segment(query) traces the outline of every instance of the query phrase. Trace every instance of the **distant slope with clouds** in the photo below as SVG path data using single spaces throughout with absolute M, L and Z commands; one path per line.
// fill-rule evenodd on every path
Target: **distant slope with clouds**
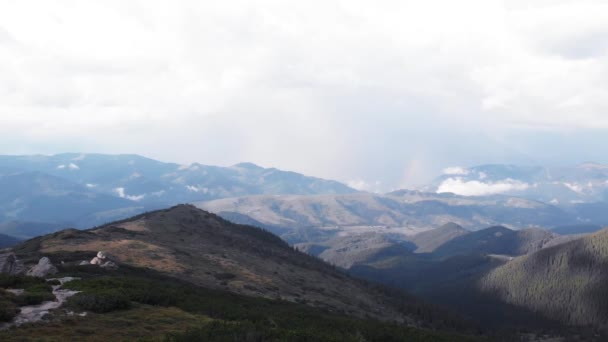
M 467 196 L 481 196 L 499 194 L 523 197 L 561 206 L 574 206 L 584 203 L 594 203 L 608 200 L 608 166 L 595 163 L 585 163 L 573 167 L 551 168 L 536 166 L 524 166 L 500 164 L 490 165 L 483 165 L 469 168 L 455 167 L 446 168 L 443 175 L 439 177 L 431 184 L 425 187 L 424 190 L 441 193 L 452 193 Z
M 107 222 L 145 211 L 187 202 L 259 194 L 339 194 L 356 193 L 354 189 L 335 181 L 306 176 L 298 173 L 269 168 L 263 168 L 250 163 L 243 163 L 228 167 L 209 166 L 200 164 L 182 165 L 162 162 L 136 155 L 80 154 L 69 153 L 50 156 L 37 155 L 27 156 L 0 156 L 0 224 L 10 222 L 21 222 L 18 226 L 22 228 L 46 225 L 53 230 L 57 225 L 83 228 Z M 28 233 L 24 231 L 11 231 L 16 236 L 28 237 L 35 229 Z
M 61 178 L 88 188 L 93 191 L 107 194 L 141 203 L 174 203 L 257 194 L 338 194 L 351 193 L 357 191 L 339 182 L 307 176 L 293 172 L 279 170 L 274 168 L 263 168 L 251 163 L 242 163 L 227 167 L 212 166 L 195 163 L 190 165 L 182 165 L 171 163 L 166 163 L 135 155 L 73 154 L 69 153 L 50 156 L 0 156 L 0 173 L 8 174 L 16 172 L 38 172 Z

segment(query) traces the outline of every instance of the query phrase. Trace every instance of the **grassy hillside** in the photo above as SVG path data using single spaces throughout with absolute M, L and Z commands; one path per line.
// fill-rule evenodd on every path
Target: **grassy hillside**
M 187 205 L 181 205 L 169 209 L 148 213 L 86 231 L 66 230 L 26 241 L 13 248 L 19 259 L 29 265 L 46 255 L 59 268 L 60 276 L 74 276 L 82 279 L 65 284 L 64 288 L 82 291 L 69 299 L 65 307 L 52 312 L 45 324 L 27 325 L 0 333 L 0 340 L 41 340 L 46 341 L 85 340 L 130 340 L 142 338 L 176 341 L 400 341 L 438 341 L 473 340 L 468 337 L 445 332 L 456 331 L 471 333 L 474 329 L 467 321 L 398 291 L 389 290 L 352 278 L 320 260 L 293 249 L 275 235 L 257 228 L 233 224 L 216 216 Z M 119 270 L 107 270 L 94 265 L 80 265 L 80 261 L 90 259 L 99 250 L 107 251 L 120 265 Z M 23 305 L 13 295 L 3 292 L 3 302 L 10 303 L 14 315 L 16 306 Z M 18 288 L 22 286 L 9 279 L 1 288 Z M 68 312 L 88 312 L 85 318 Z
M 259 228 L 233 224 L 219 217 L 187 205 L 181 205 L 165 210 L 155 211 L 86 231 L 66 230 L 29 240 L 13 248 L 19 259 L 32 265 L 42 256 L 47 256 L 56 264 L 77 264 L 83 260 L 89 260 L 100 250 L 108 252 L 123 267 L 146 268 L 169 277 L 182 280 L 204 288 L 229 292 L 236 294 L 302 304 L 336 314 L 416 325 L 432 316 L 435 325 L 451 325 L 451 317 L 444 318 L 442 311 L 427 307 L 416 299 L 404 294 L 389 293 L 382 289 L 353 278 L 316 258 L 296 250 L 276 236 Z
M 354 341 L 474 341 L 483 339 L 442 332 L 367 319 L 349 317 L 301 304 L 239 295 L 224 291 L 204 288 L 145 269 L 127 267 L 114 271 L 101 271 L 97 268 L 87 267 L 61 267 L 62 274 L 77 275 L 83 279 L 68 283 L 65 287 L 82 292 L 71 298 L 66 308 L 57 310 L 51 314 L 46 323 L 24 326 L 0 332 L 0 340 L 7 341 L 31 340 L 42 341 L 128 341 L 142 339 L 148 341 Z M 72 311 L 79 313 L 83 311 L 89 312 L 86 317 L 67 314 Z
M 130 219 L 86 231 L 66 230 L 31 240 L 14 248 L 21 260 L 35 262 L 41 255 L 48 255 L 55 263 L 89 259 L 100 250 L 110 253 L 122 264 L 138 267 L 146 267 L 208 288 L 221 289 L 241 294 L 306 303 L 315 306 L 322 306 L 332 310 L 362 316 L 382 317 L 386 319 L 406 320 L 404 316 L 391 307 L 390 300 L 372 292 L 359 283 L 350 281 L 346 276 L 319 260 L 294 250 L 278 237 L 261 229 L 233 224 L 218 217 L 190 206 L 178 206 L 170 209 L 143 214 Z

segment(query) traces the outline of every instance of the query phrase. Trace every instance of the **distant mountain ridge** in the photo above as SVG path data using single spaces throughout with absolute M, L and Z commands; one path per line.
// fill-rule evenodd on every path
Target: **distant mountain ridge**
M 67 153 L 50 156 L 0 156 L 0 173 L 29 172 L 40 172 L 64 179 L 87 187 L 97 192 L 108 194 L 141 203 L 181 203 L 200 200 L 259 194 L 335 194 L 356 192 L 356 190 L 336 181 L 305 176 L 298 173 L 270 168 L 263 168 L 252 163 L 241 163 L 228 167 L 212 166 L 196 163 L 189 165 L 183 165 L 162 162 L 136 155 L 75 154 Z
M 429 253 L 433 252 L 441 246 L 458 237 L 469 233 L 469 231 L 454 223 L 450 222 L 438 228 L 416 234 L 408 240 L 416 245 L 415 253 Z
M 11 221 L 29 222 L 36 224 L 71 226 L 81 228 L 89 227 L 150 210 L 188 202 L 257 194 L 345 194 L 357 191 L 341 183 L 272 168 L 263 168 L 251 163 L 242 163 L 227 167 L 211 166 L 199 164 L 183 165 L 162 162 L 136 155 L 115 155 L 67 153 L 49 156 L 36 155 L 30 156 L 0 156 L 0 187 L 4 190 L 0 195 L 0 223 Z
M 19 243 L 21 240 L 18 239 L 4 234 L 0 234 L 0 249 L 13 246 Z
M 449 194 L 437 194 L 414 191 L 399 191 L 384 195 L 365 193 L 338 195 L 292 196 L 249 196 L 194 203 L 199 207 L 240 222 L 255 222 L 272 231 L 291 243 L 307 243 L 325 241 L 335 236 L 373 232 L 394 236 L 409 236 L 453 222 L 469 230 L 481 229 L 494 225 L 502 225 L 516 229 L 531 227 L 550 227 L 568 222 L 577 223 L 575 218 L 559 208 L 536 201 L 504 196 L 468 197 Z

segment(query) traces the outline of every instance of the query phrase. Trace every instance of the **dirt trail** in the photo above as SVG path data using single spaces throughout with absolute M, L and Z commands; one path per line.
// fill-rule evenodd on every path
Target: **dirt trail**
M 68 298 L 79 292 L 80 291 L 74 291 L 61 289 L 62 285 L 78 278 L 68 277 L 63 278 L 56 278 L 61 284 L 52 286 L 54 294 L 56 298 L 55 301 L 49 301 L 36 305 L 26 306 L 20 307 L 20 313 L 14 318 L 12 322 L 1 325 L 0 330 L 12 326 L 18 326 L 27 323 L 36 322 L 42 320 L 43 317 L 48 314 L 50 310 L 56 309 L 62 306 Z

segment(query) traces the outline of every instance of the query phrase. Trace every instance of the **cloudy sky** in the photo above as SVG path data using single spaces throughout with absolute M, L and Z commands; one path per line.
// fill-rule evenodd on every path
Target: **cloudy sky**
M 47 1 L 7 0 L 0 2 L 0 154 L 78 152 L 137 153 L 167 161 L 227 165 L 247 161 L 344 181 L 367 189 L 389 189 L 420 184 L 447 167 L 500 162 L 535 164 L 568 164 L 590 160 L 608 163 L 608 9 L 607 1 L 563 0 L 495 0 L 305 1 Z

